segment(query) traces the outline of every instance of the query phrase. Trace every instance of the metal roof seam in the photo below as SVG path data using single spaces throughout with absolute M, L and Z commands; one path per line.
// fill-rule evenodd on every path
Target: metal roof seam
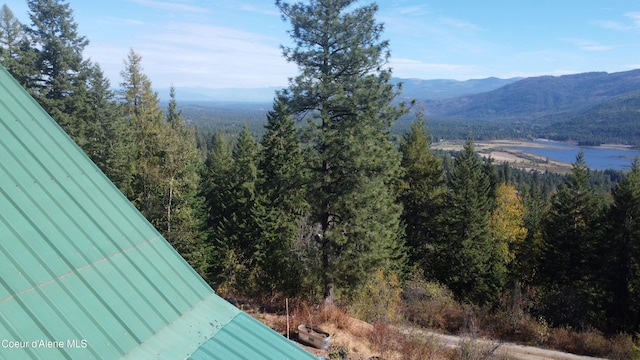
M 36 347 L 25 345 L 9 349 L 0 347 L 0 358 L 21 359 L 71 359 L 82 358 L 111 359 L 132 358 L 176 359 L 180 358 L 261 359 L 315 359 L 312 355 L 220 298 L 213 290 L 176 251 L 28 93 L 0 65 L 0 215 L 0 337 L 25 344 L 34 339 L 46 344 Z M 221 344 L 228 345 L 234 352 L 222 349 Z
M 52 139 L 57 146 L 62 151 L 67 155 L 66 158 L 71 159 L 71 160 L 77 168 L 81 168 L 81 166 L 75 161 L 75 157 L 70 155 L 63 145 L 61 145 L 57 140 L 53 139 Z M 31 118 L 33 122 L 37 125 L 33 128 L 39 128 L 43 133 L 48 134 L 48 133 L 43 127 L 42 129 L 43 124 L 39 121 L 37 121 L 35 117 L 32 116 Z M 76 151 L 80 151 L 84 156 L 82 157 L 86 160 L 89 160 L 88 162 L 90 166 L 94 167 L 97 172 L 101 173 L 101 171 L 96 167 L 94 163 L 90 161 L 86 156 L 79 148 L 75 147 Z M 152 231 L 157 232 L 139 212 L 135 211 L 135 212 L 140 218 L 144 219 L 144 221 Z M 24 125 L 25 124 L 20 124 L 24 130 L 31 134 L 33 138 L 37 138 L 37 137 L 33 135 L 32 130 L 31 128 Z M 62 132 L 63 138 L 65 138 L 70 141 L 71 140 L 65 132 L 53 121 L 53 122 L 56 126 L 57 129 L 61 132 Z M 24 110 L 28 112 L 28 111 L 23 104 L 16 99 L 14 94 L 11 94 L 13 98 Z M 183 301 L 187 301 L 186 300 L 183 296 L 182 292 L 178 291 L 174 288 L 175 293 L 180 297 L 181 297 Z M 38 105 L 37 108 L 38 110 L 43 112 L 44 116 L 51 118 L 50 117 L 46 112 L 44 112 Z M 123 197 L 124 197 L 116 187 L 110 182 L 107 182 Z M 101 187 L 94 183 L 95 187 L 97 191 L 102 191 Z M 171 262 L 167 262 L 164 258 L 166 264 L 173 267 L 174 266 Z M 78 185 L 74 178 L 70 177 L 71 181 L 75 183 L 75 185 Z M 54 158 L 51 160 L 59 164 L 58 159 Z M 82 191 L 84 191 L 84 187 L 76 187 L 78 188 Z M 156 264 L 152 263 L 154 262 L 149 262 L 154 268 Z M 86 194 L 88 199 L 92 199 L 92 197 L 87 194 Z M 187 281 L 186 283 L 190 286 L 191 286 L 191 282 Z M 132 227 L 136 230 L 138 230 L 139 229 L 135 226 Z M 157 252 L 156 248 L 152 248 L 152 250 Z M 28 151 L 32 150 L 27 147 L 26 146 L 27 151 Z M 35 156 L 36 162 L 40 160 L 36 157 Z M 160 295 L 163 296 L 163 292 L 159 292 Z M 133 263 L 132 264 L 135 268 L 137 265 Z M 15 118 L 18 119 L 18 116 L 14 115 Z M 127 218 L 125 218 L 129 221 L 131 221 L 131 219 Z M 146 257 L 145 254 L 142 254 L 143 257 Z M 192 290 L 197 293 L 198 292 L 193 289 Z M 31 98 L 31 101 L 36 101 Z M 108 197 L 107 198 L 108 200 L 112 200 Z M 180 312 L 177 309 L 176 310 L 176 312 Z M 98 206 L 99 211 L 101 208 Z M 18 141 L 22 141 L 19 139 L 18 137 Z M 65 168 L 61 166 L 60 166 L 60 168 Z M 170 286 L 173 284 L 169 284 Z M 10 128 L 9 131 L 11 131 Z

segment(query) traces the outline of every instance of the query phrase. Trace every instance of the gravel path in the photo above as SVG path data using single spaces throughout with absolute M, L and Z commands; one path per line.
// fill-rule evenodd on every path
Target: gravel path
M 581 356 L 563 352 L 515 344 L 484 339 L 473 339 L 465 337 L 439 334 L 415 329 L 411 330 L 405 329 L 404 331 L 415 333 L 417 332 L 423 334 L 445 347 L 456 348 L 472 343 L 474 351 L 482 351 L 485 353 L 492 353 L 495 355 L 505 356 L 510 359 L 519 360 L 547 360 L 551 359 L 558 360 L 603 360 L 605 359 L 585 356 Z

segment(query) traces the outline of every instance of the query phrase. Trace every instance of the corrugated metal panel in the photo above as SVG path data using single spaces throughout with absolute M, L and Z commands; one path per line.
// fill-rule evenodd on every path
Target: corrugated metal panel
M 224 333 L 226 345 L 245 341 L 246 333 L 231 326 L 244 317 L 238 310 L 214 294 L 212 290 L 174 250 L 35 101 L 15 81 L 0 65 L 0 342 L 0 359 L 68 359 L 163 358 L 174 359 L 185 358 Z M 249 334 L 257 338 L 268 338 L 275 342 L 276 351 L 265 354 L 255 353 L 251 358 L 283 358 L 298 348 L 268 328 Z M 262 325 L 254 320 L 250 328 Z
M 199 348 L 190 358 L 196 360 L 208 360 L 242 359 L 249 360 L 263 358 L 284 360 L 315 359 L 312 355 L 264 325 L 245 313 L 239 313 L 228 325 L 223 328 L 213 337 Z M 283 340 L 289 343 L 288 347 L 282 345 Z

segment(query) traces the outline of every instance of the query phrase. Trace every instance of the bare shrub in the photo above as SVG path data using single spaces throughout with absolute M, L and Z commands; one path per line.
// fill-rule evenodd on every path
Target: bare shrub
M 640 356 L 633 358 L 634 349 L 634 345 L 633 336 L 626 334 L 619 334 L 612 337 L 609 342 L 608 357 L 611 359 L 615 360 L 636 359 L 640 360 Z
M 433 337 L 425 336 L 421 332 L 420 334 L 414 333 L 406 333 L 403 340 L 401 343 L 399 351 L 402 355 L 402 358 L 408 360 L 413 360 L 434 359 L 445 358 L 448 351 L 441 345 L 439 341 L 433 339 Z
M 377 270 L 371 279 L 360 289 L 356 292 L 350 308 L 351 312 L 359 319 L 372 323 L 385 323 L 396 324 L 400 322 L 402 318 L 402 302 L 401 293 L 402 291 L 398 277 L 394 274 L 386 274 L 381 270 Z
M 565 327 L 553 329 L 549 338 L 548 345 L 552 348 L 569 352 L 573 353 L 577 353 L 579 348 L 578 344 L 577 335 L 574 331 Z
M 396 328 L 386 323 L 375 323 L 373 327 L 369 334 L 369 341 L 373 344 L 375 349 L 383 356 L 388 353 L 392 352 L 398 348 L 398 343 L 402 341 L 402 336 Z
M 459 344 L 457 358 L 461 360 L 483 360 L 492 359 L 496 356 L 495 354 L 501 344 L 497 342 L 479 341 L 475 336 L 469 335 L 465 336 L 462 336 Z
M 423 280 L 418 275 L 406 284 L 402 294 L 405 304 L 405 318 L 415 324 L 428 328 L 442 329 L 452 333 L 458 332 L 464 324 L 464 308 L 456 302 L 451 291 L 447 287 L 437 283 Z
M 601 332 L 594 330 L 580 333 L 577 337 L 579 352 L 580 354 L 592 356 L 599 356 L 603 354 L 609 354 L 610 349 L 608 340 Z

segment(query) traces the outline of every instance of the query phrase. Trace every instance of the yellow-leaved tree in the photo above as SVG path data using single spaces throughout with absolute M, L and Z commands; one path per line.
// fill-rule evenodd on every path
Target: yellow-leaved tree
M 497 189 L 495 210 L 490 214 L 490 230 L 497 254 L 502 262 L 507 266 L 515 259 L 517 246 L 524 241 L 527 235 L 527 229 L 524 225 L 525 208 L 522 201 L 515 188 L 503 182 Z

